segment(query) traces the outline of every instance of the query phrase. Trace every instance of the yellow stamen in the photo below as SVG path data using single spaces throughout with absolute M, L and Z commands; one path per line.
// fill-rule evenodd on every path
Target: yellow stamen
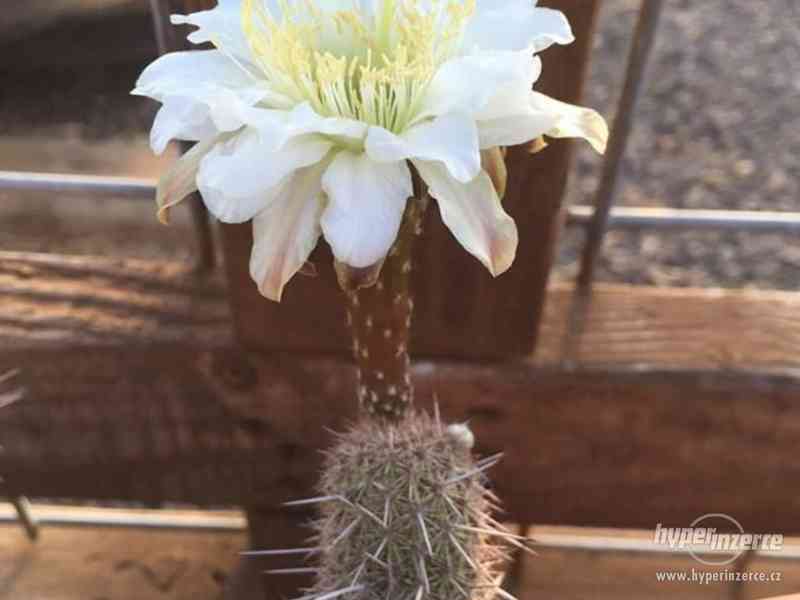
M 243 0 L 242 22 L 245 35 L 261 72 L 275 91 L 298 103 L 307 102 L 322 116 L 351 118 L 401 132 L 411 123 L 418 112 L 423 95 L 438 67 L 457 51 L 465 25 L 475 10 L 475 0 L 429 0 L 427 10 L 420 7 L 418 0 L 381 0 L 373 16 L 356 9 L 326 12 L 319 8 L 314 0 L 278 0 L 282 15 L 278 18 L 259 0 Z

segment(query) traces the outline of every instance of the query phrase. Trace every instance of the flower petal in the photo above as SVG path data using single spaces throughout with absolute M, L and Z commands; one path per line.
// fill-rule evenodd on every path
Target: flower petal
M 139 78 L 133 94 L 147 96 L 164 103 L 155 123 L 151 138 L 154 151 L 161 153 L 169 140 L 175 138 L 196 141 L 223 131 L 233 131 L 243 126 L 245 110 L 270 96 L 270 91 L 265 83 L 252 78 L 227 57 L 215 50 L 206 51 L 178 52 L 165 55 L 148 66 Z
M 256 107 L 246 108 L 243 113 L 245 123 L 259 132 L 264 144 L 264 150 L 269 152 L 278 151 L 291 139 L 303 135 L 315 133 L 330 137 L 332 142 L 341 141 L 345 145 L 359 146 L 363 141 L 369 126 L 362 122 L 336 117 L 323 117 L 314 111 L 306 101 L 290 110 L 279 110 Z
M 445 164 L 453 177 L 462 182 L 469 182 L 480 172 L 481 166 L 477 129 L 474 119 L 462 114 L 452 113 L 415 126 L 399 136 L 392 133 L 381 127 L 371 127 L 365 141 L 365 150 L 370 159 L 383 163 L 400 161 L 412 158 L 441 161 Z
M 218 50 L 177 51 L 163 55 L 147 66 L 138 79 L 133 94 L 149 96 L 157 100 L 176 95 L 202 97 L 215 88 L 223 87 L 236 88 L 247 87 L 255 82 L 232 61 Z
M 217 137 L 198 143 L 181 157 L 160 179 L 157 188 L 156 200 L 158 218 L 164 225 L 169 223 L 169 209 L 183 201 L 189 195 L 197 190 L 197 173 L 202 160 L 220 140 Z
M 480 144 L 482 149 L 494 146 L 509 146 L 525 143 L 545 135 L 558 138 L 579 137 L 586 139 L 598 153 L 605 153 L 609 133 L 605 119 L 594 110 L 573 105 L 559 101 L 537 92 L 528 92 L 528 106 L 516 114 L 512 112 L 500 117 L 478 121 Z
M 198 28 L 188 35 L 186 39 L 195 44 L 212 43 L 218 48 L 240 60 L 251 62 L 250 49 L 241 24 L 241 0 L 220 0 L 215 8 L 186 15 L 172 15 L 171 20 L 174 25 L 190 25 Z M 277 9 L 277 3 L 273 0 L 267 0 L 266 4 L 272 9 Z
M 188 141 L 196 141 L 214 139 L 219 132 L 209 117 L 207 106 L 198 103 L 192 99 L 176 97 L 171 99 L 161 107 L 156 115 L 150 134 L 150 144 L 153 151 L 158 155 L 162 155 L 170 141 L 177 139 Z
M 412 162 L 429 187 L 430 194 L 437 200 L 443 221 L 463 247 L 481 261 L 494 277 L 508 270 L 514 260 L 518 243 L 518 234 L 515 222 L 504 210 L 490 177 L 484 172 L 467 184 L 462 184 L 451 178 L 442 164 L 417 160 Z
M 427 89 L 417 121 L 430 117 L 455 112 L 471 115 L 477 114 L 487 109 L 491 101 L 500 96 L 500 92 L 508 93 L 508 85 L 529 91 L 540 72 L 540 63 L 528 50 L 513 52 L 482 52 L 456 57 L 444 63 L 437 71 Z
M 307 133 L 318 133 L 326 135 L 345 138 L 352 140 L 362 141 L 367 133 L 368 125 L 363 122 L 339 117 L 323 117 L 313 110 L 308 101 L 298 105 L 287 114 L 287 125 L 292 135 L 301 135 Z
M 198 186 L 209 211 L 221 221 L 229 223 L 237 223 L 249 220 L 265 208 L 265 191 L 274 187 L 295 170 L 317 163 L 328 153 L 332 144 L 319 136 L 311 135 L 295 137 L 275 152 L 273 141 L 248 128 L 234 138 L 213 148 L 202 161 L 198 176 Z
M 542 72 L 542 62 L 540 58 L 525 51 L 522 52 L 505 53 L 508 57 L 508 65 L 504 84 L 497 89 L 493 90 L 493 94 L 485 104 L 476 114 L 476 120 L 489 120 L 522 113 L 530 108 L 530 93 Z
M 489 176 L 500 199 L 504 198 L 506 191 L 508 179 L 508 175 L 507 166 L 505 160 L 505 152 L 503 148 L 495 146 L 481 151 L 481 162 L 484 172 Z
M 407 201 L 414 194 L 411 175 L 406 162 L 388 163 L 376 163 L 365 155 L 344 151 L 338 154 L 323 177 L 323 188 L 330 200 L 321 221 L 325 237 L 339 261 L 356 268 L 368 267 L 382 260 L 396 239 Z
M 559 138 L 578 137 L 586 139 L 598 153 L 603 154 L 606 150 L 609 134 L 608 126 L 604 118 L 594 110 L 562 102 L 537 92 L 531 92 L 531 104 L 534 110 L 544 114 L 555 115 L 556 123 L 549 129 L 543 133 L 551 137 Z
M 322 197 L 321 178 L 327 163 L 323 162 L 298 170 L 269 193 L 272 197 L 266 200 L 267 207 L 253 219 L 254 243 L 250 263 L 250 272 L 262 295 L 274 301 L 280 302 L 285 285 L 304 265 L 316 245 L 321 233 L 319 222 L 322 210 Z
M 509 146 L 523 143 L 541 135 L 555 123 L 556 117 L 548 113 L 537 112 L 532 109 L 530 97 L 533 86 L 540 76 L 542 68 L 541 59 L 523 52 L 513 53 L 516 75 L 498 89 L 482 109 L 477 112 L 475 116 L 478 125 L 480 149 L 484 149 L 496 146 Z
M 558 120 L 558 116 L 550 113 L 534 112 L 530 110 L 523 114 L 518 114 L 494 119 L 479 121 L 478 125 L 480 148 L 485 149 L 497 146 L 511 146 L 525 143 L 541 136 L 554 127 Z
M 563 13 L 553 9 L 537 7 L 535 1 L 527 0 L 478 0 L 475 14 L 471 20 L 465 33 L 465 47 L 477 46 L 483 49 L 506 50 L 520 50 L 524 48 L 532 48 L 534 52 L 539 52 L 554 44 L 570 44 L 575 40 L 569 24 Z

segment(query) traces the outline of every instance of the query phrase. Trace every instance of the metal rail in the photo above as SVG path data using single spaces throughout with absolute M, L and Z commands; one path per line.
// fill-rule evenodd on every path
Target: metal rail
M 714 210 L 680 209 L 640 207 L 615 207 L 610 210 L 606 218 L 606 228 L 617 229 L 681 230 L 741 231 L 775 233 L 800 233 L 800 212 Z M 593 223 L 595 215 L 594 208 L 587 206 L 575 206 L 568 209 L 568 225 L 586 227 Z
M 137 510 L 94 508 L 57 507 L 32 507 L 32 512 L 36 514 L 36 521 L 40 527 L 90 527 L 129 528 L 159 530 L 177 530 L 211 532 L 237 532 L 246 531 L 247 527 L 246 520 L 242 514 L 232 511 L 228 513 L 215 513 L 199 511 Z M 0 525 L 16 523 L 15 511 L 3 510 L 0 502 Z
M 196 510 L 184 511 L 57 507 L 34 507 L 39 525 L 57 527 L 104 527 L 116 529 L 132 528 L 137 529 L 191 531 L 214 533 L 228 533 L 247 532 L 246 517 L 237 511 L 216 512 L 212 513 Z M 650 532 L 636 537 L 616 537 L 588 531 L 585 535 L 555 531 L 537 532 L 535 527 L 532 532 L 532 547 L 539 549 L 553 548 L 573 550 L 669 555 L 684 555 L 689 552 L 685 549 L 656 544 Z M 784 547 L 779 553 L 759 552 L 759 556 L 785 560 L 800 560 L 800 546 L 791 544 Z M 0 502 L 0 525 L 16 523 L 13 511 L 4 509 Z M 722 550 L 705 552 L 703 554 L 723 555 L 728 552 Z
M 56 194 L 65 194 L 70 193 L 92 195 L 97 195 L 147 199 L 151 200 L 155 198 L 155 182 L 146 179 L 96 176 L 0 171 L 0 190 L 44 192 Z
M 680 209 L 639 207 L 614 207 L 609 210 L 606 220 L 606 227 L 616 229 L 699 230 L 745 231 L 775 233 L 800 233 L 800 212 L 712 210 Z M 156 192 L 156 182 L 149 179 L 0 171 L 0 191 L 46 192 L 53 194 L 78 194 L 119 197 L 152 201 Z M 589 206 L 575 206 L 568 209 L 567 225 L 589 228 L 595 220 L 595 209 Z

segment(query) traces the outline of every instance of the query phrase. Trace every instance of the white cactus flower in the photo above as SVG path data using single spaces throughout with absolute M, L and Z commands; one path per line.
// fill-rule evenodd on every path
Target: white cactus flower
M 285 284 L 303 265 L 323 234 L 338 261 L 359 269 L 381 262 L 396 238 L 406 203 L 412 192 L 411 163 L 440 207 L 442 218 L 459 242 L 496 276 L 510 268 L 518 242 L 516 226 L 503 209 L 492 182 L 481 166 L 481 149 L 524 143 L 544 135 L 585 138 L 601 153 L 607 140 L 607 125 L 596 112 L 565 104 L 531 90 L 542 69 L 536 53 L 555 43 L 570 44 L 574 37 L 563 13 L 536 6 L 536 0 L 221 0 L 215 9 L 173 18 L 173 23 L 196 26 L 189 38 L 194 43 L 213 42 L 214 50 L 171 53 L 157 60 L 144 71 L 133 93 L 163 102 L 150 136 L 154 152 L 161 153 L 172 138 L 198 142 L 161 181 L 158 194 L 159 216 L 165 221 L 168 209 L 198 188 L 211 214 L 228 224 L 253 220 L 254 234 L 251 273 L 263 295 L 279 301 Z

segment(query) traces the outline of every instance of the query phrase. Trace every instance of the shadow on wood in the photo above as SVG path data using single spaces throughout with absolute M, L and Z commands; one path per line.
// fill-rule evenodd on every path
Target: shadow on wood
M 354 374 L 351 362 L 340 358 L 247 353 L 231 342 L 224 286 L 218 279 L 194 277 L 185 267 L 160 263 L 0 253 L 0 366 L 22 368 L 20 383 L 29 389 L 26 401 L 7 408 L 0 423 L 5 452 L 0 458 L 0 470 L 18 491 L 34 496 L 137 500 L 154 504 L 166 501 L 270 507 L 307 494 L 319 470 L 319 450 L 329 442 L 325 427 L 341 429 L 354 414 Z M 436 397 L 448 419 L 469 419 L 485 452 L 507 452 L 491 476 L 512 518 L 525 522 L 651 527 L 658 522 L 683 525 L 712 509 L 730 513 L 752 531 L 790 531 L 796 509 L 787 499 L 787 485 L 800 474 L 791 457 L 800 439 L 800 381 L 795 376 L 800 330 L 794 326 L 800 295 L 600 287 L 581 354 L 588 359 L 581 370 L 565 373 L 549 363 L 529 360 L 483 365 L 442 361 L 417 363 L 413 369 L 421 405 L 428 408 Z M 556 287 L 550 294 L 550 323 L 543 333 L 543 358 L 557 359 L 562 327 L 559 312 L 570 291 Z M 743 341 L 742 328 L 718 327 L 734 315 L 747 315 L 747 327 L 761 334 Z M 650 363 L 626 369 L 629 346 L 643 340 L 637 354 Z M 773 369 L 775 373 L 751 374 L 749 368 Z M 691 335 L 708 327 L 715 335 Z M 755 310 L 764 301 L 772 310 Z

